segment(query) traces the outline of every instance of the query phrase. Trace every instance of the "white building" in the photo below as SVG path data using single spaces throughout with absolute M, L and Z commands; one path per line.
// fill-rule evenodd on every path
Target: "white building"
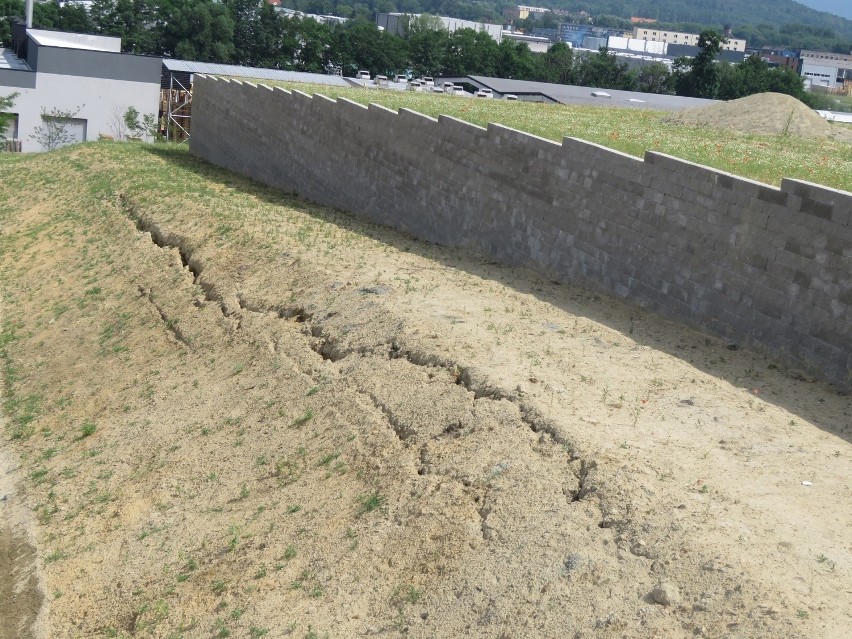
M 799 72 L 803 79 L 806 87 L 821 87 L 831 89 L 838 89 L 843 87 L 845 83 L 852 83 L 852 55 L 821 51 L 801 50 Z
M 67 131 L 77 141 L 97 139 L 101 135 L 116 137 L 121 130 L 122 115 L 131 106 L 141 115 L 152 113 L 156 119 L 159 109 L 159 94 L 162 62 L 160 58 L 124 54 L 120 52 L 121 42 L 118 38 L 29 29 L 22 23 L 14 25 L 13 48 L 0 50 L 0 96 L 18 93 L 11 110 L 14 116 L 6 136 L 19 140 L 23 151 L 40 151 L 45 149 L 34 139 L 37 129 L 45 124 L 44 114 L 53 110 L 74 114 L 72 119 L 63 119 Z
M 446 30 L 450 32 L 466 28 L 478 31 L 486 31 L 497 43 L 501 42 L 503 34 L 503 26 L 499 25 L 465 20 L 441 16 L 437 16 Z M 407 17 L 413 18 L 418 17 L 422 14 L 390 13 L 379 13 L 376 20 L 377 26 L 386 31 L 392 33 L 399 35 L 403 35 Z
M 526 44 L 532 53 L 542 53 L 547 52 L 553 43 L 548 38 L 532 36 L 505 30 L 501 33 L 504 40 L 510 40 L 514 42 Z
M 642 27 L 635 27 L 634 32 L 634 38 L 656 42 L 660 42 L 683 45 L 698 46 L 699 35 L 665 30 L 652 26 L 648 28 Z M 746 41 L 728 37 L 728 42 L 722 45 L 722 50 L 744 52 L 746 48 Z

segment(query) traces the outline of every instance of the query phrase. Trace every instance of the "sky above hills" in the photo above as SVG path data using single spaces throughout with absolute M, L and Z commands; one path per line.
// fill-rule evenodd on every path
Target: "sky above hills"
M 850 19 L 852 19 L 852 0 L 796 0 L 801 4 L 814 9 L 827 12 Z

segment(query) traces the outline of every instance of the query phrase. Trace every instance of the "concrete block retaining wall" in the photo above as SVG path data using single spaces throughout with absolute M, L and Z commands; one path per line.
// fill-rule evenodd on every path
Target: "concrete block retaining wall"
M 408 232 L 421 239 L 445 245 L 469 247 L 491 259 L 532 268 L 546 276 L 582 284 L 626 298 L 660 314 L 770 354 L 787 363 L 806 368 L 846 392 L 852 387 L 852 193 L 785 178 L 780 189 L 654 152 L 647 152 L 643 160 L 571 137 L 557 143 L 491 123 L 486 129 L 448 117 L 431 118 L 403 109 L 398 114 L 383 107 L 219 79 L 195 77 L 191 153 L 272 186 Z

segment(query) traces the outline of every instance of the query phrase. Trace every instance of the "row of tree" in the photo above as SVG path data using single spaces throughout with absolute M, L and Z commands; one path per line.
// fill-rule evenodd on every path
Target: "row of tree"
M 525 44 L 506 39 L 498 43 L 485 32 L 468 29 L 448 32 L 437 18 L 428 14 L 408 20 L 401 36 L 381 30 L 372 22 L 354 20 L 344 24 L 322 24 L 314 20 L 282 16 L 263 0 L 156 0 L 94 0 L 89 12 L 77 5 L 36 4 L 35 24 L 42 27 L 119 36 L 126 50 L 139 53 L 204 61 L 313 72 L 339 67 L 349 76 L 364 68 L 374 74 L 410 73 L 416 76 L 480 75 L 597 87 L 729 99 L 764 91 L 784 92 L 814 104 L 815 97 L 804 92 L 801 79 L 790 69 L 771 69 L 757 57 L 735 66 L 715 62 L 722 45 L 723 37 L 712 31 L 703 32 L 700 39 L 701 53 L 692 59 L 679 59 L 671 72 L 661 63 L 632 68 L 605 50 L 592 54 L 577 54 L 565 44 L 556 44 L 545 54 L 533 54 Z M 10 14 L 24 9 L 20 0 L 0 0 Z

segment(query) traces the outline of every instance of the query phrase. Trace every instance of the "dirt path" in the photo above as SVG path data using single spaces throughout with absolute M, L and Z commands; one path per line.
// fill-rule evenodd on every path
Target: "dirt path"
M 15 470 L 17 466 L 11 453 L 0 448 L 0 576 L 0 639 L 36 639 L 42 637 L 47 613 L 44 604 L 40 565 L 33 543 L 33 521 L 21 497 L 16 491 Z
M 842 637 L 851 622 L 850 400 L 756 355 L 647 315 L 639 309 L 396 234 L 267 190 L 194 161 L 185 155 L 104 144 L 28 161 L 26 198 L 4 186 L 2 283 L 14 313 L 3 326 L 7 380 L 11 371 L 8 442 L 23 457 L 27 499 L 36 514 L 51 608 L 48 637 L 232 636 L 593 637 Z

